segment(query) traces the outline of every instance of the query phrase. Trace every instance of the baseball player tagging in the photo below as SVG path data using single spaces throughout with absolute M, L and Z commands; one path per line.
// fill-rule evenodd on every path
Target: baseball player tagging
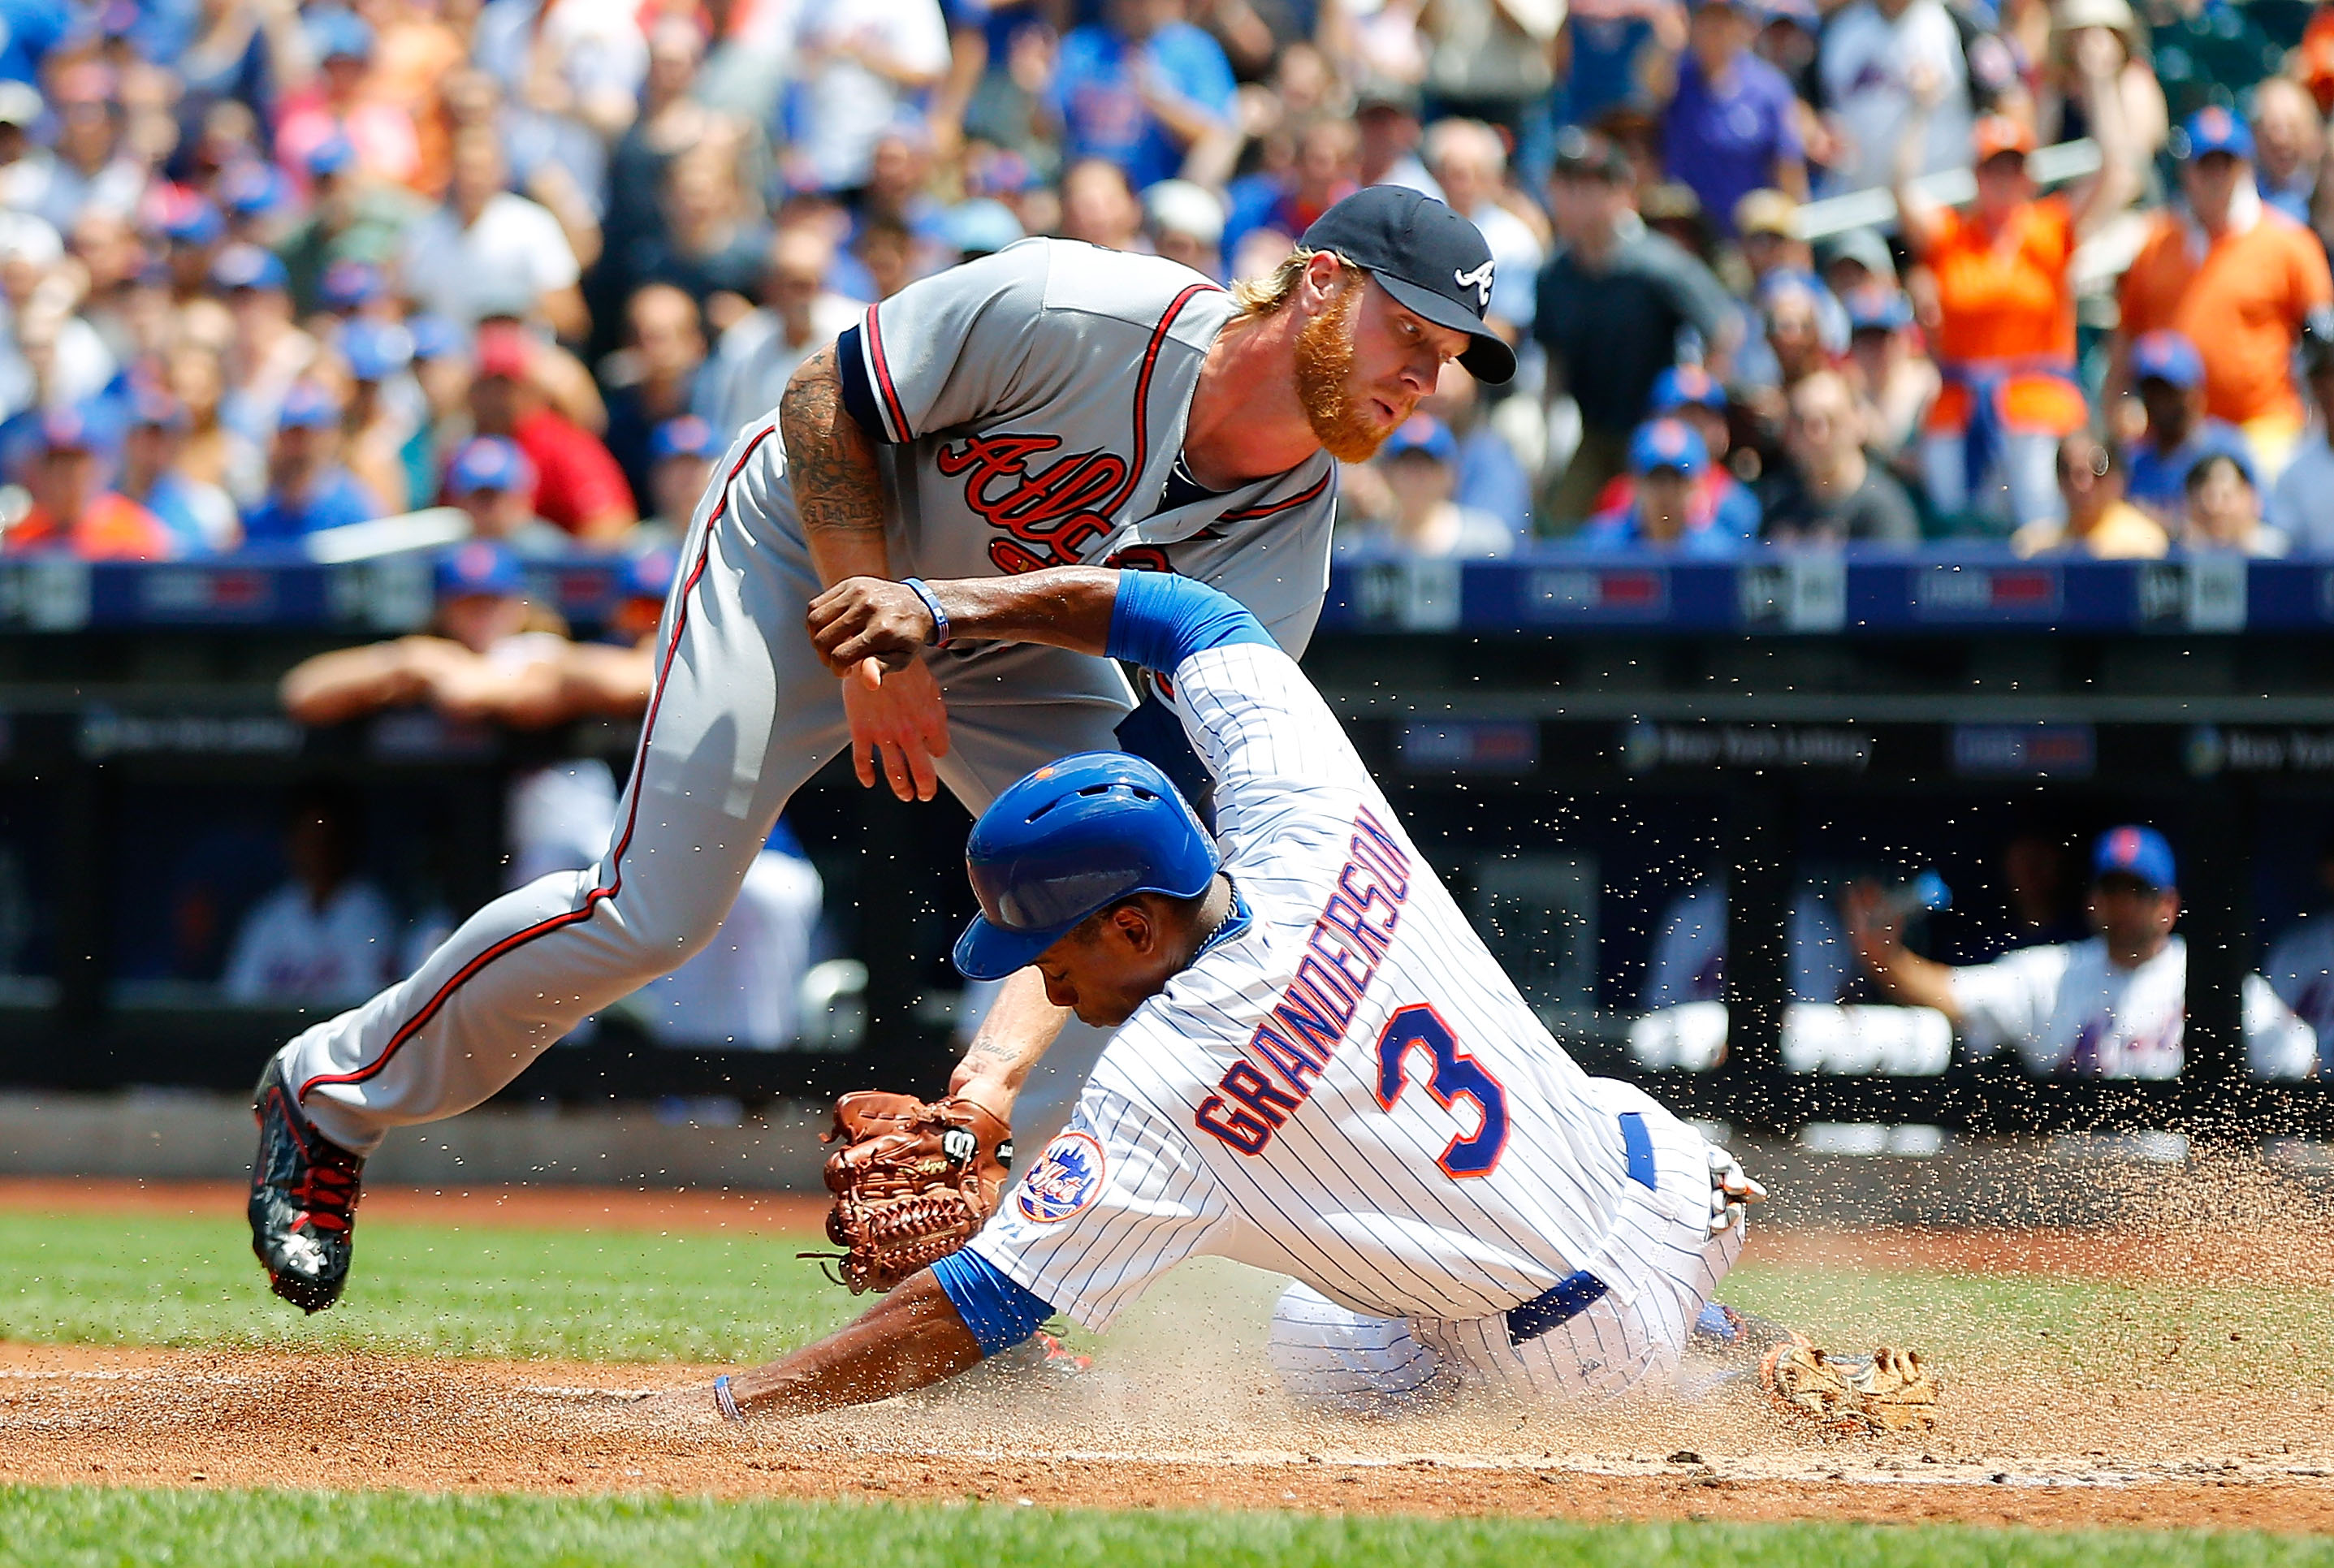
M 1198 1254 L 1224 1256 L 1297 1279 L 1273 1323 L 1272 1359 L 1296 1393 L 1340 1401 L 1467 1385 L 1533 1394 L 1616 1395 L 1671 1371 L 1743 1242 L 1742 1204 L 1763 1195 L 1731 1159 L 1635 1087 L 1589 1077 L 1559 1048 L 1473 931 L 1403 829 L 1324 701 L 1253 616 L 1216 591 L 1169 576 L 1066 571 L 1004 584 L 917 585 L 962 625 L 1106 652 L 1154 672 L 1217 784 L 1214 844 L 1156 768 L 1122 753 L 1067 757 L 1006 791 L 974 828 L 967 862 L 982 910 L 956 948 L 958 967 L 973 978 L 1037 966 L 1051 998 L 1092 1023 L 1119 1023 L 1067 1130 L 1039 1155 L 985 1231 L 839 1337 L 713 1390 L 723 1409 L 822 1408 L 911 1388 L 1018 1342 L 1056 1311 L 1100 1330 L 1164 1271 Z M 831 659 L 895 653 L 914 621 L 896 585 L 854 582 L 813 606 L 813 631 Z M 962 1326 L 954 1343 L 928 1331 L 937 1295 Z M 878 1349 L 889 1323 L 918 1347 Z
M 679 965 L 712 937 L 784 803 L 810 775 L 846 746 L 871 784 L 873 749 L 903 799 L 944 783 L 975 813 L 1012 781 L 1056 755 L 1110 745 L 1133 695 L 1110 662 L 1046 646 L 940 646 L 880 692 L 839 685 L 801 631 L 803 609 L 825 583 L 856 573 L 983 577 L 1069 563 L 1111 561 L 1186 573 L 1232 593 L 1293 650 L 1306 643 L 1326 588 L 1336 466 L 1329 452 L 1367 455 L 1456 356 L 1495 380 L 1513 372 L 1512 351 L 1482 323 L 1477 288 L 1460 279 L 1489 258 L 1480 234 L 1448 208 L 1407 191 L 1370 189 L 1319 219 L 1268 296 L 1237 298 L 1173 263 L 1039 239 L 919 283 L 882 303 L 804 368 L 775 418 L 743 434 L 698 508 L 659 634 L 656 683 L 612 842 L 597 866 L 532 882 L 477 911 L 406 980 L 290 1043 L 260 1085 L 261 1147 L 250 1204 L 255 1245 L 277 1292 L 311 1311 L 332 1304 L 344 1281 L 360 1164 L 392 1126 L 448 1117 L 486 1100 L 581 1019 Z M 308 1179 L 320 1160 L 336 1173 L 326 1188 Z

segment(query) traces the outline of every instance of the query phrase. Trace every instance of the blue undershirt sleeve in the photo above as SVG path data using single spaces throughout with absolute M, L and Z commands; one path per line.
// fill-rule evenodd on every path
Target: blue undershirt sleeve
M 844 408 L 871 441 L 880 445 L 890 443 L 878 407 L 876 392 L 868 379 L 861 340 L 863 327 L 854 323 L 839 336 L 836 347 L 836 366 Z
M 1056 1310 L 981 1256 L 969 1250 L 960 1250 L 931 1265 L 931 1273 L 987 1358 L 1027 1341 Z
M 1171 572 L 1128 570 L 1120 572 L 1106 650 L 1109 657 L 1171 674 L 1183 659 L 1204 649 L 1243 642 L 1278 646 L 1250 611 L 1218 589 Z

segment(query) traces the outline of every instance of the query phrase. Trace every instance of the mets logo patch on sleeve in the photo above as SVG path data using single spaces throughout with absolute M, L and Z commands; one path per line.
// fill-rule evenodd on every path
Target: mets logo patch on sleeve
M 1104 1169 L 1104 1153 L 1096 1138 L 1084 1131 L 1066 1131 L 1048 1145 L 1022 1180 L 1017 1200 L 1019 1210 L 1028 1220 L 1050 1224 L 1066 1219 L 1087 1207 L 1102 1190 Z

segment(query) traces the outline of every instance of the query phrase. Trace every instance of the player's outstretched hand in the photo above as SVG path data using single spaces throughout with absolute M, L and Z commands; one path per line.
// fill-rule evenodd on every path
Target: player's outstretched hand
M 712 1429 L 732 1425 L 718 1408 L 711 1385 L 699 1384 L 660 1390 L 631 1406 L 632 1414 L 661 1428 L 675 1429 Z
M 1765 1200 L 1768 1195 L 1763 1186 L 1749 1177 L 1731 1152 L 1712 1145 L 1708 1150 L 1708 1162 L 1712 1188 L 1709 1229 L 1712 1236 L 1723 1235 L 1726 1231 L 1745 1223 L 1748 1206 Z
M 915 662 L 934 633 L 933 618 L 921 598 L 902 583 L 864 575 L 844 580 L 812 600 L 806 612 L 806 628 L 821 659 L 838 676 L 850 676 L 872 659 L 885 672 L 901 671 Z
M 874 787 L 879 765 L 895 797 L 904 802 L 930 801 L 939 786 L 934 759 L 947 755 L 950 746 L 946 710 L 936 679 L 920 660 L 886 674 L 872 657 L 844 677 L 842 685 L 854 770 L 863 787 Z

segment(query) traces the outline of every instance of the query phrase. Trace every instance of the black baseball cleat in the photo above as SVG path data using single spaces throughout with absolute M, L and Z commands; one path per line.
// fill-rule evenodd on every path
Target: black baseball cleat
M 257 1084 L 254 1107 L 259 1137 L 247 1211 L 255 1252 L 268 1273 L 273 1293 L 311 1314 L 333 1306 L 342 1293 L 352 1261 L 353 1212 L 360 1196 L 363 1159 L 328 1140 L 300 1115 L 278 1061 L 272 1061 Z

